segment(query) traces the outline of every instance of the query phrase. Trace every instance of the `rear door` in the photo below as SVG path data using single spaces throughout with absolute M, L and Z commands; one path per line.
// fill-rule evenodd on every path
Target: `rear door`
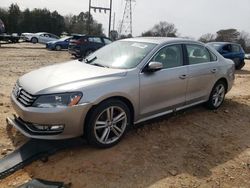
M 101 38 L 99 37 L 88 37 L 88 48 L 94 51 L 95 50 L 96 50 L 104 46 L 104 44 Z
M 186 105 L 192 104 L 195 103 L 203 102 L 206 100 L 210 93 L 217 76 L 218 68 L 217 57 L 205 47 L 201 45 L 195 44 L 186 44 L 187 56 L 188 64 L 188 79 L 187 88 Z
M 40 34 L 38 37 L 39 43 L 46 43 L 46 39 L 45 34 Z
M 164 69 L 152 73 L 144 72 L 140 73 L 140 112 L 141 118 L 146 118 L 151 115 L 160 113 L 168 111 L 184 105 L 185 101 L 186 93 L 187 81 L 186 77 L 187 73 L 187 66 L 184 65 L 182 45 L 177 44 L 164 47 L 157 52 L 152 58 L 151 61 L 162 62 Z

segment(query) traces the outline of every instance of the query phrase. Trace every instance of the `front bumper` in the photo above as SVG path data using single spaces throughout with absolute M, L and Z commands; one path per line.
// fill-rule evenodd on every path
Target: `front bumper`
M 12 119 L 7 117 L 7 122 L 13 126 L 26 136 L 31 138 L 42 139 L 63 139 L 77 137 L 83 134 L 85 118 L 88 112 L 92 105 L 90 103 L 80 104 L 72 107 L 58 108 L 44 108 L 26 107 L 21 104 L 12 94 L 11 99 L 13 107 L 19 117 Z M 61 131 L 51 133 L 46 131 L 39 131 L 39 135 L 34 129 L 34 125 L 64 125 L 64 129 Z

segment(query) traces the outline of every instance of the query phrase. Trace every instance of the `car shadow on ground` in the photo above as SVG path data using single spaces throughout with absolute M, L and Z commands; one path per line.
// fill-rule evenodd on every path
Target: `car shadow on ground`
M 231 99 L 227 99 L 221 108 L 215 111 L 209 111 L 202 106 L 193 107 L 175 114 L 155 119 L 151 121 L 132 128 L 120 143 L 112 148 L 103 150 L 93 148 L 87 145 L 82 145 L 76 148 L 63 151 L 51 157 L 47 163 L 36 162 L 24 169 L 36 178 L 72 182 L 75 187 L 87 186 L 91 187 L 95 186 L 132 187 L 146 187 L 157 183 L 171 176 L 185 173 L 200 179 L 209 177 L 212 173 L 212 169 L 233 159 L 238 156 L 245 150 L 250 147 L 250 132 L 249 128 L 250 116 L 250 106 L 242 103 L 237 102 Z
M 248 70 L 241 69 L 243 70 L 238 70 L 234 73 L 237 75 L 245 75 L 250 74 L 250 71 Z

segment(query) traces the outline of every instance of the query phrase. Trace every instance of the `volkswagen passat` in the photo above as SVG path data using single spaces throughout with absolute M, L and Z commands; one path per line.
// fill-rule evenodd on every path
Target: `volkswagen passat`
M 129 126 L 147 120 L 205 102 L 210 109 L 217 109 L 223 102 L 226 93 L 231 89 L 234 78 L 234 63 L 230 60 L 224 58 L 215 50 L 199 42 L 184 39 L 170 38 L 134 38 L 115 42 L 100 49 L 81 61 L 76 60 L 66 63 L 49 66 L 31 72 L 19 78 L 14 87 L 11 97 L 14 109 L 18 115 L 13 118 L 7 118 L 8 123 L 14 126 L 21 132 L 28 137 L 42 139 L 65 139 L 85 135 L 90 144 L 100 147 L 109 147 L 120 141 Z

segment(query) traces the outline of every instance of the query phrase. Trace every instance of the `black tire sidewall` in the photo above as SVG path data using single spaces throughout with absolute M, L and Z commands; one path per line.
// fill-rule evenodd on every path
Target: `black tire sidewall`
M 38 43 L 38 39 L 35 37 L 34 36 L 31 40 L 32 43 L 34 44 Z
M 123 102 L 119 100 L 113 99 L 109 100 L 108 100 L 101 103 L 97 106 L 91 111 L 89 116 L 86 122 L 84 131 L 86 136 L 89 143 L 90 144 L 96 147 L 101 148 L 108 148 L 113 146 L 117 144 L 123 137 L 126 133 L 130 124 L 131 124 L 131 116 L 130 111 L 127 105 Z M 127 116 L 127 124 L 124 132 L 120 138 L 114 142 L 110 144 L 105 144 L 101 143 L 96 139 L 94 131 L 94 124 L 99 115 L 103 112 L 103 110 L 111 106 L 117 106 L 123 109 L 125 112 Z

